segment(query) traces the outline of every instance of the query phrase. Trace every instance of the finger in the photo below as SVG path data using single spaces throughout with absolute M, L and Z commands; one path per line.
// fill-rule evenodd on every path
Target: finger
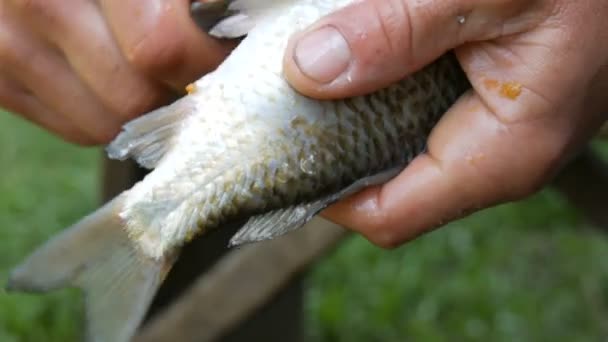
M 606 106 L 591 106 L 586 103 L 589 84 L 593 84 L 599 67 L 581 57 L 589 54 L 584 41 L 564 42 L 560 32 L 542 30 L 522 36 L 509 38 L 509 42 L 469 44 L 460 48 L 456 52 L 475 89 L 459 100 L 445 115 L 433 130 L 428 140 L 428 152 L 418 157 L 397 177 L 383 186 L 368 189 L 329 209 L 325 214 L 328 218 L 360 232 L 379 245 L 387 247 L 395 246 L 446 222 L 487 206 L 523 197 L 537 190 L 591 133 L 603 119 L 600 113 Z M 568 51 L 553 57 L 555 50 L 562 51 L 560 44 L 568 44 Z M 556 63 L 541 63 L 550 58 Z
M 98 143 L 107 142 L 117 133 L 120 127 L 120 122 L 108 115 L 108 111 L 76 76 L 66 62 L 58 53 L 29 33 L 25 31 L 14 22 L 6 18 L 0 27 L 0 72 L 11 79 L 15 80 L 35 96 L 40 104 L 48 108 L 48 112 L 52 112 L 62 117 L 57 122 L 71 122 Z M 30 113 L 43 113 L 43 111 L 26 111 Z
M 304 32 L 293 37 L 287 49 L 284 68 L 286 76 L 295 87 L 307 95 L 320 98 L 338 98 L 363 94 L 385 86 L 419 69 L 452 48 L 468 41 L 479 41 L 520 32 L 538 22 L 547 10 L 543 1 L 515 0 L 484 0 L 462 1 L 458 0 L 438 1 L 382 0 L 363 0 L 353 4 L 322 19 Z
M 5 76 L 0 75 L 0 102 L 4 109 L 20 115 L 30 121 L 45 128 L 57 135 L 70 142 L 82 145 L 90 145 L 96 142 L 70 121 L 49 110 L 38 101 L 39 100 L 15 81 L 9 79 Z
M 149 1 L 133 0 L 99 0 L 111 28 L 124 54 L 133 65 L 146 74 L 157 78 L 170 85 L 174 89 L 182 91 L 184 86 L 198 78 L 203 74 L 213 70 L 226 56 L 234 44 L 219 41 L 212 38 L 201 30 L 190 17 L 190 0 L 153 0 Z
M 168 97 L 167 90 L 159 84 L 152 82 L 129 65 L 115 41 L 99 9 L 94 2 L 84 0 L 67 2 L 60 0 L 41 0 L 19 1 L 14 0 L 14 8 L 20 19 L 28 23 L 37 30 L 40 36 L 47 38 L 50 43 L 62 51 L 74 72 L 99 99 L 108 110 L 109 115 L 114 115 L 125 121 L 167 101 Z
M 520 198 L 538 189 L 542 182 L 556 166 L 565 150 L 570 128 L 563 120 L 544 120 L 531 126 L 506 124 L 498 117 L 474 94 L 469 94 L 459 101 L 446 115 L 435 129 L 429 140 L 428 153 L 417 157 L 399 176 L 382 186 L 370 188 L 327 210 L 325 215 L 332 220 L 358 231 L 375 243 L 384 247 L 396 246 L 433 228 L 478 209 L 502 202 Z

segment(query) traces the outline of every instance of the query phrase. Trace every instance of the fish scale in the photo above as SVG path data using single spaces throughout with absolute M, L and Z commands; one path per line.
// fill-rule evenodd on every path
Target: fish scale
M 324 115 L 336 117 L 327 120 L 338 122 L 335 127 L 307 131 L 305 126 L 285 136 L 280 148 L 270 150 L 267 157 L 288 167 L 282 169 L 281 181 L 263 182 L 263 188 L 253 188 L 254 183 L 247 175 L 256 173 L 256 178 L 266 178 L 263 174 L 271 160 L 264 159 L 253 164 L 236 165 L 236 174 L 229 177 L 221 177 L 209 185 L 214 191 L 212 195 L 204 196 L 198 206 L 210 210 L 204 210 L 193 228 L 196 234 L 209 230 L 242 215 L 251 215 L 308 201 L 330 194 L 357 180 L 386 169 L 404 165 L 425 148 L 426 136 L 444 111 L 467 88 L 467 84 L 457 72 L 440 74 L 435 70 L 424 70 L 407 79 L 373 94 L 341 101 L 324 103 Z M 318 169 L 311 174 L 302 170 L 301 163 L 313 151 L 318 154 L 324 152 L 334 156 L 335 163 L 317 163 Z M 428 68 L 437 69 L 456 63 L 453 56 L 448 55 Z M 383 98 L 387 104 L 392 102 L 398 104 L 390 108 L 373 104 Z M 218 205 L 217 191 L 231 198 L 227 201 L 219 201 L 224 205 Z M 399 101 L 393 97 L 408 93 L 410 101 Z M 235 184 L 235 179 L 249 179 L 243 185 Z M 460 91 L 453 86 L 458 82 L 462 82 Z M 341 123 L 347 123 L 351 130 L 345 130 Z M 318 135 L 307 134 L 313 131 Z
M 154 169 L 140 182 L 39 248 L 12 272 L 8 287 L 13 290 L 44 291 L 71 285 L 84 289 L 87 297 L 87 336 L 89 340 L 119 342 L 128 341 L 142 320 L 150 302 L 179 253 L 180 248 L 194 237 L 240 217 L 250 217 L 229 242 L 234 245 L 270 239 L 300 228 L 327 206 L 372 185 L 382 184 L 393 178 L 416 156 L 424 151 L 428 135 L 441 116 L 470 86 L 453 53 L 448 53 L 420 71 L 383 89 L 363 96 L 331 101 L 316 100 L 298 93 L 287 83 L 282 72 L 284 52 L 290 37 L 324 15 L 354 0 L 231 0 L 229 7 L 231 15 L 212 28 L 210 32 L 218 37 L 233 38 L 247 32 L 247 36 L 218 68 L 187 87 L 188 95 L 168 106 L 162 107 L 126 124 L 120 134 L 107 148 L 110 157 L 117 159 L 133 158 L 144 167 Z

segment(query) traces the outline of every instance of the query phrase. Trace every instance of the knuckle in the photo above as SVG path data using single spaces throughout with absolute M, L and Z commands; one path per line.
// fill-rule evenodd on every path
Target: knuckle
M 90 145 L 101 145 L 106 144 L 112 141 L 120 131 L 121 128 L 120 125 L 115 125 L 109 128 L 101 129 L 97 130 L 93 133 L 87 138 Z
M 129 120 L 150 110 L 155 106 L 165 102 L 163 96 L 152 91 L 141 90 L 141 91 L 134 92 L 120 101 L 121 106 L 118 112 L 119 119 L 124 120 Z
M 181 65 L 184 61 L 187 48 L 185 41 L 179 34 L 168 36 L 166 31 L 164 31 L 162 26 L 157 26 L 140 40 L 136 42 L 131 46 L 126 48 L 126 58 L 131 65 L 142 72 L 150 74 L 172 70 Z
M 360 64 L 372 66 L 376 64 L 380 61 L 384 62 L 388 59 L 408 62 L 411 30 L 409 16 L 406 1 L 400 0 L 384 0 L 380 1 L 370 1 L 361 3 L 361 7 L 356 9 L 349 17 L 356 16 L 360 17 L 362 24 L 353 26 L 350 22 L 342 24 L 351 31 L 349 40 L 355 46 Z M 360 25 L 366 26 L 370 32 L 365 34 L 361 34 Z
M 124 120 L 129 120 L 146 112 L 150 110 L 151 106 L 149 101 L 139 100 L 135 99 L 135 100 L 125 103 L 121 113 L 118 115 Z
M 10 65 L 14 66 L 14 64 L 21 65 L 22 57 L 26 57 L 24 52 L 22 48 L 24 45 L 23 43 L 19 44 L 19 42 L 15 40 L 15 35 L 11 32 L 9 32 L 10 28 L 1 27 L 3 26 L 0 22 L 0 62 L 2 62 L 0 66 L 6 66 Z
M 54 1 L 36 0 L 11 0 L 14 8 L 19 12 L 28 16 L 29 17 L 34 16 L 37 18 L 42 18 L 53 19 L 57 17 L 60 13 L 59 9 L 58 7 L 63 5 Z
M 46 7 L 49 2 L 42 0 L 11 0 L 11 2 L 15 8 L 21 10 L 31 12 L 33 11 L 46 10 Z
M 173 94 L 163 86 L 131 67 L 127 67 L 118 77 L 112 78 L 107 78 L 98 80 L 98 89 L 96 93 L 100 102 L 98 106 L 102 106 L 105 113 L 109 113 L 115 121 L 121 123 L 145 112 L 157 105 L 166 104 Z M 118 88 L 114 85 L 118 82 L 122 86 Z
M 512 199 L 515 200 L 525 198 L 541 190 L 559 168 L 558 167 L 561 163 L 563 156 L 563 152 L 557 153 L 548 150 L 545 156 L 539 156 L 539 166 L 532 170 L 529 177 L 514 187 L 511 194 Z
M 376 234 L 378 235 L 373 235 L 368 237 L 369 240 L 375 245 L 383 249 L 388 250 L 396 249 L 397 247 L 401 246 L 402 242 L 402 240 L 401 239 L 397 239 L 392 235 L 380 234 Z
M 390 222 L 386 217 L 382 216 L 370 221 L 367 228 L 366 238 L 376 245 L 384 249 L 393 249 L 399 246 L 404 242 L 404 238 L 399 234 L 399 230 L 397 226 L 394 222 Z
M 531 177 L 523 181 L 512 184 L 511 183 L 509 188 L 503 187 L 502 192 L 499 203 L 522 200 L 541 190 L 543 187 L 544 182 L 535 177 Z
M 388 0 L 375 3 L 374 10 L 377 15 L 381 32 L 387 47 L 392 54 L 398 54 L 408 50 L 407 48 L 411 40 L 409 36 L 413 33 L 412 24 L 409 15 L 410 12 L 408 6 L 407 1 L 401 0 Z
M 565 145 L 562 144 L 550 146 L 552 144 L 544 144 L 534 148 L 535 150 L 530 157 L 531 165 L 520 165 L 517 172 L 520 176 L 513 181 L 503 186 L 504 199 L 510 201 L 523 199 L 541 190 L 560 168 L 563 162 L 565 154 Z
M 50 119 L 50 117 L 37 119 L 33 115 L 34 120 L 64 140 L 71 143 L 83 146 L 96 146 L 105 144 L 111 141 L 118 131 L 115 127 L 109 126 L 100 127 L 100 124 L 96 127 L 85 126 L 83 123 L 78 124 L 64 117 Z

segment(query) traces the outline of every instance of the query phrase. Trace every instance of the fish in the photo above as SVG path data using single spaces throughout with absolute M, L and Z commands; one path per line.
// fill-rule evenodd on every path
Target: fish
M 328 206 L 369 186 L 385 183 L 404 169 L 412 159 L 425 151 L 427 138 L 438 121 L 455 101 L 471 87 L 453 52 L 448 52 L 421 70 L 387 87 L 366 95 L 334 100 L 318 100 L 303 95 L 290 86 L 283 74 L 283 57 L 290 37 L 322 17 L 348 5 L 356 0 L 231 0 L 226 7 L 231 12 L 208 30 L 211 35 L 222 39 L 240 38 L 240 43 L 219 66 L 187 87 L 188 93 L 174 102 L 128 122 L 106 149 L 111 158 L 122 160 L 133 159 L 151 171 L 144 179 L 42 245 L 12 270 L 7 287 L 10 291 L 44 292 L 67 286 L 80 288 L 84 292 L 86 320 L 85 336 L 88 341 L 127 341 L 135 334 L 157 290 L 179 255 L 180 249 L 192 239 L 222 226 L 238 217 L 249 218 L 229 242 L 232 247 L 272 239 L 300 228 Z

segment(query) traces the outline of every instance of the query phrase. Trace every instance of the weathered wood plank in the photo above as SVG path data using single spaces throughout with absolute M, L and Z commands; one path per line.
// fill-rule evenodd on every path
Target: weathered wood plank
M 301 338 L 302 304 L 303 285 L 297 278 L 282 289 L 273 297 L 268 297 L 255 313 L 250 312 L 247 319 L 241 319 L 239 325 L 232 325 L 232 329 L 223 336 L 221 340 L 227 342 L 284 340 L 297 341 Z M 238 223 L 217 231 L 194 241 L 183 250 L 179 260 L 171 271 L 152 304 L 148 317 L 153 318 L 157 314 L 171 307 L 172 303 L 184 293 L 199 277 L 216 264 L 226 253 L 230 251 L 227 247 L 229 239 L 238 227 Z M 106 201 L 131 186 L 145 175 L 146 171 L 131 162 L 119 162 L 103 159 L 102 200 Z M 196 303 L 201 306 L 205 303 Z
M 178 341 L 187 342 L 215 341 L 223 337 L 236 326 L 259 309 L 268 301 L 275 297 L 292 280 L 341 240 L 348 233 L 340 227 L 321 219 L 315 219 L 303 229 L 280 238 L 232 250 L 196 281 L 190 289 L 166 311 L 150 321 L 135 341 L 144 342 Z M 278 320 L 258 329 L 266 329 L 274 341 L 293 341 L 282 334 L 282 320 Z
M 275 340 L 296 341 L 301 339 L 302 285 L 297 276 L 348 234 L 341 228 L 318 218 L 304 229 L 281 238 L 230 250 L 226 248 L 228 240 L 238 227 L 238 224 L 218 231 L 195 241 L 187 247 L 156 299 L 150 314 L 151 318 L 136 338 L 139 342 L 172 341 L 228 341 Z M 587 149 L 563 169 L 551 184 L 561 193 L 593 223 L 600 228 L 608 231 L 608 200 L 605 195 L 608 191 L 608 166 L 591 149 Z M 145 173 L 132 164 L 106 162 L 104 196 L 110 197 L 140 178 Z

